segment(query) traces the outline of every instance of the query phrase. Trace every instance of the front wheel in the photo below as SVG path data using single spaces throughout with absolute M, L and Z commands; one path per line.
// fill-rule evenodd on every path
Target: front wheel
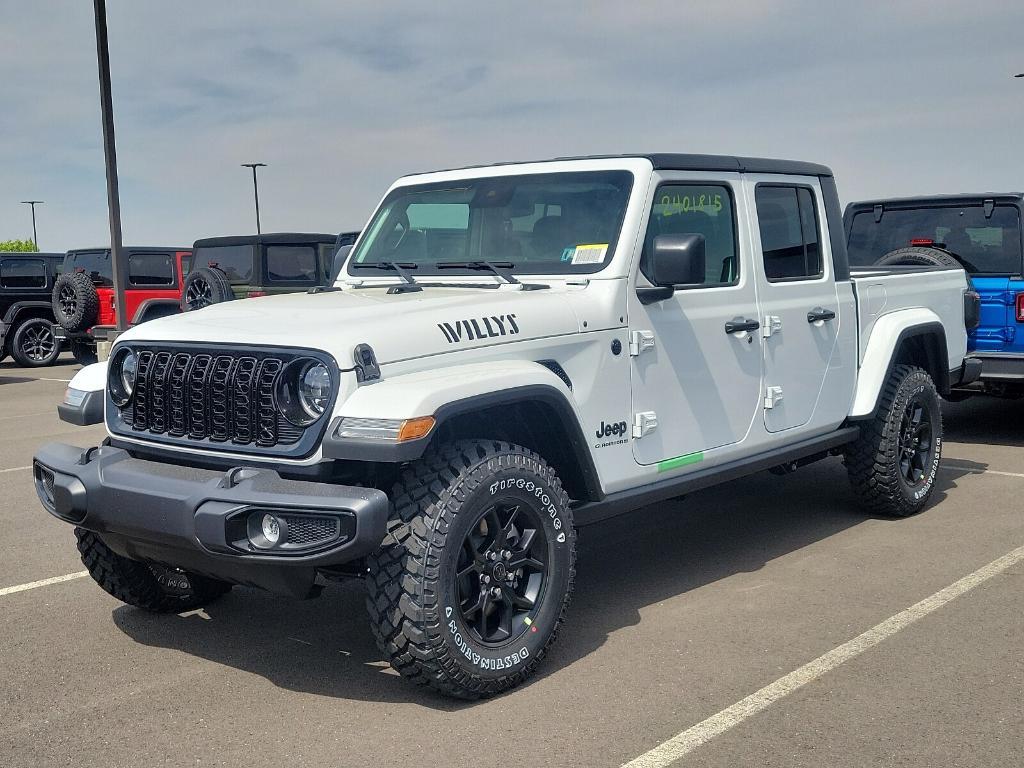
M 408 470 L 394 490 L 394 513 L 385 542 L 368 560 L 368 608 L 378 645 L 393 667 L 405 677 L 455 697 L 473 699 L 506 691 L 530 676 L 555 638 L 571 595 L 575 571 L 575 537 L 568 497 L 553 469 L 538 455 L 520 446 L 491 440 L 456 441 L 432 451 Z
M 915 514 L 924 508 L 933 490 L 942 452 L 942 420 L 938 394 L 930 375 L 921 368 L 903 364 L 896 365 L 885 384 L 872 420 L 863 424 L 860 437 L 846 449 L 845 460 L 851 481 L 862 501 L 871 511 L 889 516 L 904 517 Z
M 81 558 L 93 579 L 109 594 L 123 602 L 151 612 L 163 613 L 187 611 L 205 605 L 229 591 L 231 584 L 161 565 L 142 562 L 123 557 L 110 549 L 97 534 L 77 527 L 75 533 Z
M 79 339 L 72 339 L 70 342 L 70 348 L 75 361 L 79 364 L 85 366 L 98 362 L 98 358 L 95 343 L 90 341 Z

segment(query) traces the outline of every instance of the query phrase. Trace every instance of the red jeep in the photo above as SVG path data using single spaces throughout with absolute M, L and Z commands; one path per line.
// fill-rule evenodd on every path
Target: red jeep
M 67 335 L 72 353 L 78 362 L 86 364 L 96 361 L 96 342 L 106 339 L 117 327 L 117 313 L 110 248 L 70 250 L 65 256 L 62 273 L 55 282 L 52 299 L 54 316 Z M 127 316 L 131 325 L 180 312 L 182 285 L 191 265 L 192 249 L 171 247 L 124 247 L 123 253 L 127 260 L 127 281 L 125 289 Z

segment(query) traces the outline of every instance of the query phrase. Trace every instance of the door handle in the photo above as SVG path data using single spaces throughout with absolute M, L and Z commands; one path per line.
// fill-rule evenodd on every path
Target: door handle
M 724 327 L 727 334 L 732 334 L 747 331 L 753 331 L 760 328 L 760 323 L 756 320 L 735 318 L 726 322 Z
M 836 313 L 833 310 L 816 307 L 806 314 L 808 323 L 812 323 L 820 321 L 828 321 L 832 320 L 836 317 Z

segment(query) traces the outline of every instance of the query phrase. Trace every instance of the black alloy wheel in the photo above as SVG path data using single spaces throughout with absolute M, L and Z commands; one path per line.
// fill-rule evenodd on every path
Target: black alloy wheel
M 40 323 L 26 329 L 20 340 L 20 349 L 25 356 L 36 363 L 44 363 L 51 359 L 56 348 L 56 340 L 52 328 L 48 324 Z
M 74 316 L 78 306 L 77 296 L 73 286 L 66 284 L 60 288 L 58 295 L 58 303 L 61 311 L 65 317 L 70 317 Z
M 925 479 L 931 466 L 934 443 L 932 436 L 932 426 L 926 411 L 926 406 L 920 396 L 914 396 L 907 403 L 901 420 L 898 443 L 900 472 L 903 480 L 911 487 L 919 486 Z
M 213 303 L 213 291 L 211 285 L 201 276 L 196 276 L 187 286 L 184 299 L 188 311 L 196 310 L 208 306 Z
M 466 534 L 456 567 L 456 586 L 460 613 L 467 628 L 476 641 L 486 646 L 498 646 L 514 641 L 530 631 L 530 614 L 540 600 L 544 589 L 548 546 L 547 538 L 537 510 L 519 500 L 499 499 L 485 510 Z

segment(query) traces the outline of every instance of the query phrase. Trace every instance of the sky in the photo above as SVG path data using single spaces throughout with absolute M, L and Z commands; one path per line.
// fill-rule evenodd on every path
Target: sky
M 1016 191 L 1023 188 L 1024 80 L 1012 76 L 1024 70 L 1024 2 L 1005 0 L 971 3 L 936 0 L 832 2 L 826 0 L 489 3 L 465 2 L 411 3 L 108 0 L 108 20 L 124 243 L 141 245 L 189 245 L 199 237 L 255 232 L 251 172 L 238 164 L 259 161 L 262 230 L 333 232 L 361 228 L 391 181 L 405 173 L 483 163 L 596 153 L 685 152 L 781 157 L 831 165 L 844 203 L 869 197 L 968 191 Z M 45 200 L 37 209 L 40 247 L 54 252 L 109 243 L 92 3 L 87 0 L 0 0 L 0 239 L 32 237 L 28 198 Z

